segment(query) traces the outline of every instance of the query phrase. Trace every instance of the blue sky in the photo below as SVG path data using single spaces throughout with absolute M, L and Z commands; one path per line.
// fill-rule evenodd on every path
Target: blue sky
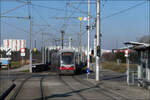
M 134 41 L 138 40 L 141 36 L 148 35 L 149 33 L 149 6 L 148 1 L 143 2 L 145 1 L 142 0 L 138 1 L 139 0 L 133 1 L 135 0 L 129 1 L 112 1 L 106 0 L 108 1 L 102 1 L 101 6 L 101 23 L 102 43 L 102 47 L 105 49 L 113 49 L 118 47 L 119 48 L 123 46 L 123 42 L 130 41 Z M 42 32 L 46 33 L 46 40 L 51 40 L 54 38 L 60 38 L 60 30 L 65 29 L 65 38 L 67 41 L 70 36 L 73 38 L 74 44 L 75 45 L 76 45 L 75 40 L 76 42 L 78 38 L 77 35 L 78 34 L 80 30 L 79 22 L 78 18 L 62 19 L 57 19 L 53 17 L 78 17 L 80 16 L 85 17 L 87 16 L 86 11 L 87 13 L 87 3 L 81 3 L 80 5 L 80 1 L 74 2 L 69 2 L 72 4 L 68 5 L 67 6 L 65 1 L 44 1 L 40 0 L 42 1 L 34 1 L 31 3 L 35 6 L 31 6 L 31 12 L 33 19 L 33 40 L 37 40 L 37 47 L 40 49 L 42 36 L 41 37 Z M 29 22 L 27 19 L 5 18 L 1 18 L 2 20 L 1 26 L 2 32 L 2 39 L 10 38 L 11 39 L 26 39 L 27 41 L 27 45 L 29 48 Z M 2 1 L 1 4 L 1 11 L 2 13 L 7 11 L 10 9 L 15 8 L 21 5 L 23 5 L 24 4 L 20 2 Z M 16 10 L 10 12 L 3 15 L 1 16 L 24 16 L 24 17 L 28 16 L 28 13 L 27 6 L 22 6 L 24 7 L 19 8 Z M 86 47 L 87 43 L 87 33 L 85 27 L 88 24 L 85 20 L 83 23 L 82 21 L 82 31 L 84 32 L 83 37 L 83 43 Z M 96 16 L 96 4 L 92 2 L 91 7 L 91 13 L 92 17 L 91 21 L 91 25 L 93 24 L 95 16 Z M 96 31 L 92 29 L 91 36 L 91 45 L 93 48 L 93 39 Z M 137 6 L 132 9 L 129 9 L 125 11 L 121 12 L 123 10 L 134 6 L 135 5 L 140 4 L 141 2 L 142 4 Z M 64 23 L 67 23 L 67 28 L 64 27 Z M 117 14 L 110 17 L 106 17 L 113 14 Z M 38 26 L 40 25 L 51 25 L 49 26 Z M 49 43 L 52 41 L 48 41 Z M 55 8 L 57 9 L 52 9 Z

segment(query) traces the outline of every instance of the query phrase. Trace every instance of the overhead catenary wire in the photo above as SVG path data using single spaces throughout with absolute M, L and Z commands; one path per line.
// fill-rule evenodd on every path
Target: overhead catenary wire
M 102 18 L 102 19 L 106 19 L 117 15 L 128 11 L 142 5 L 146 3 L 146 1 L 142 2 L 130 7 L 119 11 L 110 15 L 103 17 Z
M 88 2 L 84 0 L 85 1 L 71 1 L 71 4 L 78 4 L 79 3 L 84 4 L 88 4 Z M 91 1 L 90 4 L 96 4 L 96 0 L 95 1 Z
M 38 7 L 42 7 L 46 8 L 51 9 L 51 7 L 42 6 L 40 5 L 34 5 L 36 4 L 32 5 Z M 63 11 L 67 10 L 65 9 L 57 9 L 59 8 L 55 9 L 54 7 L 54 10 Z M 56 30 L 59 30 L 54 28 L 53 29 L 57 32 Z M 67 21 L 63 22 L 66 23 L 66 22 Z M 68 13 L 68 10 L 67 11 Z M 36 10 L 36 12 L 37 12 L 37 11 Z M 59 13 L 58 12 L 58 14 L 59 14 Z M 40 16 L 41 16 L 41 15 L 40 14 Z M 43 19 L 43 18 L 42 17 L 42 19 Z M 47 24 L 47 21 L 46 22 Z M 49 26 L 50 26 L 50 25 L 49 24 Z M 64 26 L 64 25 L 63 24 L 63 26 Z M 52 27 L 51 26 L 51 28 L 52 28 Z
M 26 3 L 26 0 L 15 0 L 16 2 L 21 3 Z
M 3 15 L 16 10 L 20 8 L 25 6 L 27 4 L 22 4 L 24 5 L 21 5 L 9 10 L 2 13 L 0 15 Z
M 67 22 L 66 21 L 66 25 L 68 24 L 67 23 L 68 23 L 70 18 L 72 18 L 72 17 L 75 13 L 77 10 L 78 9 L 75 9 L 74 12 L 70 13 L 72 14 L 66 18 L 66 17 L 63 19 L 67 19 L 68 18 Z M 79 8 L 81 5 L 81 4 L 80 2 L 76 8 Z M 67 25 L 66 28 L 64 29 L 67 31 Z M 78 17 L 77 18 L 78 20 Z M 79 42 L 79 41 L 78 40 L 78 42 Z
M 102 2 L 101 12 L 102 12 L 107 3 L 108 0 L 102 0 L 105 2 Z
M 52 27 L 48 22 L 48 20 L 47 22 L 43 16 L 42 18 L 42 16 L 37 10 L 34 6 L 33 9 L 36 13 L 37 13 L 41 20 L 43 20 L 44 23 L 46 23 L 48 28 L 53 29 L 57 32 L 56 30 L 58 29 Z
M 77 10 L 81 13 L 86 14 L 87 16 L 88 12 L 82 10 L 74 6 L 70 3 L 68 5 Z
M 4 21 L 0 21 L 3 23 L 13 28 L 14 28 L 19 31 L 26 33 L 28 33 L 30 32 L 17 26 L 13 24 L 8 23 Z M 33 32 L 33 36 L 35 33 L 36 35 L 39 34 L 41 34 L 39 33 L 43 31 L 48 28 L 44 28 L 46 29 L 40 29 L 39 31 Z M 27 35 L 28 35 L 29 34 L 27 34 Z
M 28 15 L 27 17 L 21 16 L 1 16 L 1 18 L 9 18 L 22 19 L 29 19 Z
M 70 1 L 66 0 L 65 9 L 65 14 L 64 12 L 65 16 L 66 18 L 68 15 L 68 7 L 67 3 Z M 63 25 L 64 29 L 61 30 L 65 30 L 66 26 L 66 24 L 67 20 L 65 18 L 64 21 Z
M 68 24 L 70 19 L 69 17 L 71 17 L 75 14 L 76 10 L 75 10 L 68 16 L 68 20 L 67 20 L 66 24 Z M 81 4 L 80 2 L 77 6 L 78 9 L 81 5 Z M 67 26 L 66 27 L 66 32 L 67 30 Z M 85 0 L 83 0 L 83 1 L 84 1 Z M 62 27 L 61 26 L 61 28 L 62 28 Z
M 15 28 L 16 29 L 21 31 L 25 33 L 29 33 L 30 32 L 19 27 L 14 25 L 15 24 L 6 23 L 8 22 L 0 21 L 3 23 Z
M 53 2 L 65 1 L 67 0 L 29 0 L 32 1 L 43 1 L 48 2 L 46 1 Z M 148 1 L 146 0 L 106 0 L 109 1 Z M 22 1 L 22 2 L 27 0 L 2 0 L 0 1 L 6 2 L 10 1 L 11 2 Z M 72 2 L 80 2 L 85 0 L 69 0 Z M 90 0 L 95 2 L 97 0 Z M 106 1 L 104 0 L 99 0 L 102 1 Z M 86 0 L 86 1 L 87 1 L 88 0 Z
M 41 5 L 37 4 L 39 5 L 35 4 L 32 3 L 31 5 L 34 6 L 44 8 L 52 10 L 61 11 L 66 11 L 64 9 L 60 9 L 51 7 Z
M 117 12 L 108 16 L 106 16 L 106 18 L 104 18 L 105 16 L 104 17 L 102 17 L 102 20 L 103 18 L 105 19 L 113 17 L 113 16 L 119 15 L 119 14 L 126 12 L 126 11 L 120 12 L 120 11 L 118 13 Z M 107 0 L 107 1 L 112 1 L 112 0 Z M 79 1 L 80 2 L 80 0 Z M 22 0 L 23 1 L 23 0 Z M 33 0 L 32 1 L 33 1 Z M 57 1 L 57 0 L 56 0 Z M 104 1 L 104 0 L 103 0 Z M 132 0 L 133 1 L 133 0 Z M 146 1 L 147 1 L 147 0 Z M 122 10 L 121 10 L 122 11 Z M 127 10 L 128 11 L 128 10 Z

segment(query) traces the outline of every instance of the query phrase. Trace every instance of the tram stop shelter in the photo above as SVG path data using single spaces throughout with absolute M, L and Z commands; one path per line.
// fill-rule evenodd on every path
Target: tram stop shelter
M 132 42 L 127 42 L 123 44 L 130 46 L 127 48 L 137 51 L 138 55 L 138 69 L 137 74 L 138 86 L 142 86 L 146 87 L 145 86 L 149 88 L 150 86 L 150 44 L 146 43 Z

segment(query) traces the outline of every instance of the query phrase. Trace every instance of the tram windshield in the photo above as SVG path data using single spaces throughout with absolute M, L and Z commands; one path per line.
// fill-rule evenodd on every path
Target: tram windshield
M 62 53 L 62 63 L 65 64 L 73 64 L 74 62 L 74 54 L 71 52 L 64 52 L 66 53 Z

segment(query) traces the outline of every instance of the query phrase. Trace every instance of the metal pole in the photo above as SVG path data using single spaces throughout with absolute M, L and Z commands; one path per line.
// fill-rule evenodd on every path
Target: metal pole
M 2 37 L 1 28 L 1 15 L 0 17 L 0 47 L 2 47 L 2 38 L 1 35 Z M 0 86 L 3 88 L 0 88 L 0 96 L 2 92 L 3 89 L 4 91 L 3 86 L 4 85 Z M 0 15 L 1 13 L 1 0 L 0 2 Z M 0 58 L 2 58 L 2 54 L 0 54 Z M 0 77 L 1 79 L 1 69 L 0 71 Z M 1 80 L 0 80 L 0 84 L 3 84 Z
M 80 63 L 80 33 L 78 33 L 78 66 Z
M 32 74 L 32 23 L 31 16 L 29 16 L 30 22 L 30 71 Z
M 35 41 L 35 49 L 36 47 L 36 39 Z
M 43 34 L 43 38 L 44 46 L 43 56 L 44 60 L 44 64 L 46 64 L 46 41 L 45 40 L 46 34 L 47 33 Z
M 48 65 L 50 62 L 50 56 L 49 49 L 50 45 L 49 44 L 48 51 Z
M 134 86 L 134 79 L 135 81 L 134 76 L 134 70 L 132 73 L 132 82 Z
M 97 50 L 96 52 L 97 48 L 96 50 L 97 47 L 97 36 L 95 34 L 94 43 L 94 56 L 96 59 L 97 53 L 96 54 Z
M 80 21 L 80 38 L 79 36 L 80 40 L 79 43 L 80 41 L 80 61 L 82 61 L 82 21 Z
M 88 0 L 88 44 L 87 57 L 87 65 L 88 65 L 87 67 L 89 70 L 90 66 L 90 54 L 89 56 L 90 48 L 90 0 Z M 88 78 L 88 73 L 87 75 L 87 80 Z
M 63 46 L 64 42 L 63 44 L 64 36 L 64 31 L 63 30 L 61 31 L 62 35 L 62 48 L 63 50 Z
M 130 85 L 129 80 L 129 71 L 130 73 L 129 66 L 129 59 L 130 58 L 126 57 L 126 61 L 127 69 L 127 84 Z
M 72 48 L 72 38 L 70 36 L 69 41 L 69 48 Z
M 1 26 L 1 15 L 0 17 L 0 47 L 2 47 L 2 39 Z M 0 2 L 0 15 L 1 13 L 1 0 Z
M 32 22 L 31 11 L 30 7 L 31 1 L 29 0 L 27 0 L 28 8 L 29 14 L 30 28 L 30 65 L 29 70 L 32 74 Z
M 96 26 L 97 40 L 97 50 L 96 63 L 96 81 L 99 81 L 99 70 L 101 66 L 100 61 L 101 52 L 100 39 L 100 35 L 101 37 L 100 33 L 101 35 L 100 30 L 100 0 L 97 0 L 97 16 L 96 20 L 97 20 Z
M 44 33 L 42 33 L 42 63 L 44 63 Z
M 47 55 L 46 57 L 47 52 L 47 48 L 45 44 L 44 48 L 45 46 L 45 51 L 44 55 L 45 59 L 44 64 L 46 64 L 47 60 Z

